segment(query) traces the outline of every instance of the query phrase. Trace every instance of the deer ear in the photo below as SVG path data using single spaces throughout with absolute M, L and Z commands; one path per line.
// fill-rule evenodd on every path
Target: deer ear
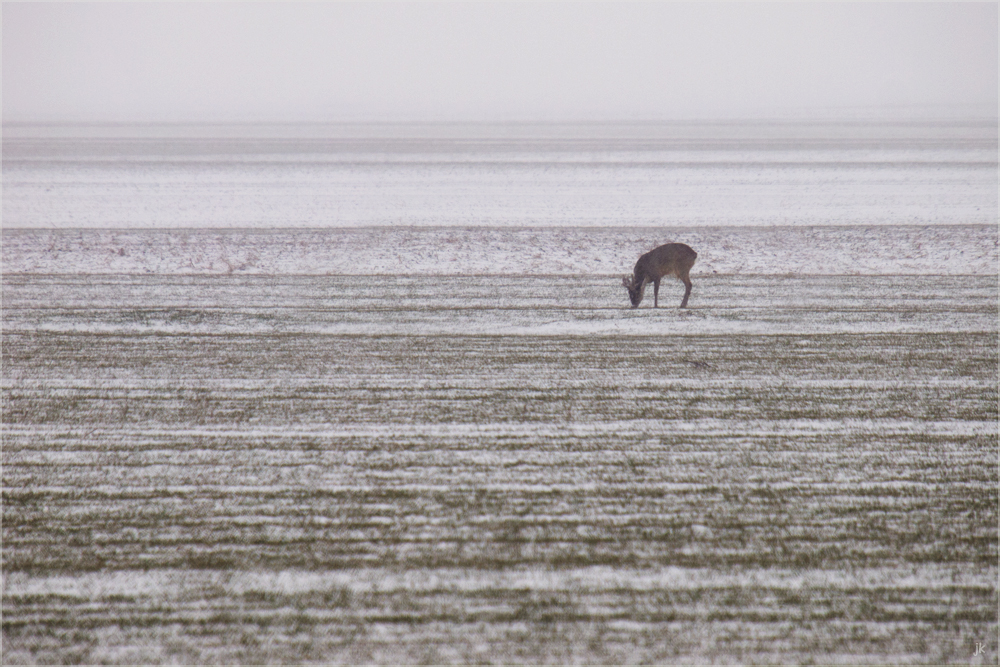
M 628 276 L 623 276 L 622 281 L 623 286 L 630 289 L 631 285 Z

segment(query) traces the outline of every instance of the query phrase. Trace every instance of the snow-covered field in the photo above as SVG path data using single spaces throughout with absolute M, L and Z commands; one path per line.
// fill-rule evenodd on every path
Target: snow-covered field
M 679 311 L 680 285 L 665 290 L 670 307 L 630 309 L 614 276 L 309 276 L 17 274 L 4 278 L 4 648 L 6 661 L 130 662 L 748 662 L 994 662 L 997 654 L 997 285 L 993 276 L 699 276 L 689 310 Z
M 678 309 L 684 285 L 669 278 L 660 287 L 660 309 L 652 309 L 652 289 L 638 309 L 628 308 L 627 295 L 618 276 L 283 276 L 13 275 L 5 277 L 4 332 L 199 335 L 272 335 L 277 334 L 438 336 L 469 335 L 602 336 L 950 333 L 995 331 L 996 279 L 989 276 L 751 276 L 694 275 L 690 308 Z
M 277 126 L 3 126 L 3 219 L 5 227 L 100 228 L 451 226 L 525 227 L 914 225 L 997 224 L 997 119 L 950 121 L 555 124 L 374 124 Z
M 201 275 L 205 274 L 266 275 L 547 275 L 619 275 L 630 272 L 639 254 L 667 242 L 685 242 L 699 253 L 692 275 L 714 274 L 931 275 L 996 275 L 1000 264 L 996 225 L 951 225 L 947 226 L 734 227 L 636 228 L 383 228 L 291 230 L 6 230 L 3 235 L 2 259 L 4 273 Z
M 126 663 L 929 663 L 996 664 L 998 653 L 998 257 L 995 126 L 976 125 L 586 127 L 454 128 L 334 128 L 314 142 L 285 127 L 269 140 L 226 135 L 113 137 L 109 128 L 48 129 L 45 138 L 5 127 L 3 265 L 3 663 Z M 620 282 L 641 252 L 673 239 L 698 251 L 689 309 L 678 309 L 683 287 L 671 280 L 632 311 Z M 336 209 L 347 228 L 315 229 Z M 398 214 L 407 226 L 376 227 Z M 259 222 L 295 228 L 241 228 Z

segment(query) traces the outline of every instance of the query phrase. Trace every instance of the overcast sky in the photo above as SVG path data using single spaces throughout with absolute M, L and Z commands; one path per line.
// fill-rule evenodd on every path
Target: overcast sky
M 998 3 L 609 3 L 209 3 L 3 3 L 3 121 L 61 120 L 112 121 L 482 120 L 653 119 L 834 114 L 862 109 L 886 112 L 914 107 L 996 115 L 998 91 Z

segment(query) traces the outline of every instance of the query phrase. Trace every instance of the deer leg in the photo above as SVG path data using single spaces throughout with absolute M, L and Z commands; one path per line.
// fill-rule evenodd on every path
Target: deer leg
M 658 307 L 658 292 L 660 284 L 660 280 L 656 279 L 654 282 L 654 307 Z
M 692 284 L 689 278 L 686 276 L 682 279 L 685 286 L 685 291 L 683 299 L 681 303 L 680 308 L 686 308 L 690 294 L 692 290 Z

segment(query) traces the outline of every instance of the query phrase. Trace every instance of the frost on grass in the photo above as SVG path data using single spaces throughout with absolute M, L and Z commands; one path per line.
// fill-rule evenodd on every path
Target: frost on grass
M 13 663 L 457 663 L 972 662 L 976 642 L 984 643 L 983 661 L 995 663 L 997 528 L 997 287 L 993 275 L 765 276 L 706 274 L 697 279 L 690 309 L 629 309 L 618 278 L 600 275 L 399 276 L 247 275 L 10 273 L 4 275 L 3 416 L 4 660 Z
M 8 229 L 3 232 L 3 274 L 30 273 L 81 274 L 359 275 L 390 274 L 616 275 L 630 272 L 639 254 L 667 242 L 685 242 L 700 254 L 691 274 L 838 275 L 995 275 L 998 270 L 998 239 L 995 225 L 951 225 L 947 226 L 735 227 L 562 228 L 546 229 L 434 228 L 393 227 L 358 229 L 290 230 L 44 230 Z

